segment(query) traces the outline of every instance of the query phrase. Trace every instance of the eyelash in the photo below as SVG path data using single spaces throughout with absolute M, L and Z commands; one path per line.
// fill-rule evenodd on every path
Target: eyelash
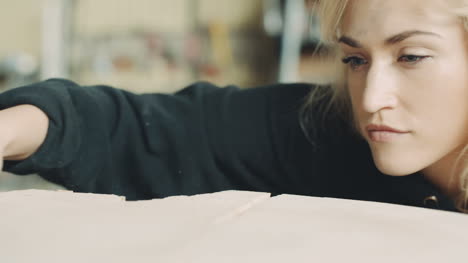
M 355 56 L 350 56 L 342 59 L 343 64 L 349 64 L 352 70 L 357 70 L 358 67 L 367 63 L 365 59 Z M 427 58 L 431 57 L 429 56 L 428 56 L 408 55 L 404 55 L 398 58 L 398 62 L 402 62 L 407 63 L 411 65 L 414 65 L 419 63 Z M 401 60 L 405 58 L 408 59 L 408 58 L 412 58 L 414 60 L 410 61 L 403 61 Z

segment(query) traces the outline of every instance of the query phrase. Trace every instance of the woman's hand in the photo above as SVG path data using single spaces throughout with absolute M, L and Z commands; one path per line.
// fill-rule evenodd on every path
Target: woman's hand
M 0 169 L 3 169 L 3 160 L 22 160 L 27 158 L 37 151 L 44 141 L 46 137 L 48 128 L 49 120 L 46 114 L 38 108 L 32 105 L 19 105 L 14 107 L 8 108 L 0 111 Z

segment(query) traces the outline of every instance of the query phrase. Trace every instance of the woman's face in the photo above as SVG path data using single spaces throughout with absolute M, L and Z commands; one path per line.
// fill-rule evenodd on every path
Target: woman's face
M 391 175 L 406 175 L 422 170 L 439 169 L 455 156 L 468 140 L 468 58 L 466 32 L 460 20 L 451 13 L 446 0 L 360 0 L 350 2 L 345 14 L 340 34 L 340 44 L 344 53 L 343 62 L 347 64 L 347 81 L 354 114 L 360 132 L 369 143 L 377 167 L 384 173 Z

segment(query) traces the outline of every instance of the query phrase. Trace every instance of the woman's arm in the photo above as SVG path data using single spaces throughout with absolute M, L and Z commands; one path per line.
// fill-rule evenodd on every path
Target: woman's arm
M 298 112 L 304 97 L 310 91 L 311 85 L 280 85 L 244 90 L 233 87 L 219 88 L 207 83 L 197 83 L 173 95 L 157 94 L 136 94 L 105 86 L 82 87 L 70 81 L 55 79 L 26 86 L 0 94 L 0 108 L 12 110 L 21 105 L 29 105 L 24 118 L 14 117 L 22 112 L 11 112 L 9 119 L 19 122 L 5 131 L 5 156 L 14 161 L 4 161 L 4 169 L 15 174 L 26 174 L 37 173 L 48 180 L 62 185 L 74 191 L 104 193 L 123 195 L 130 199 L 145 199 L 175 195 L 186 195 L 227 190 L 246 190 L 297 193 L 304 193 L 311 188 L 304 185 L 304 176 L 311 167 L 310 162 L 317 153 L 311 151 L 298 123 Z M 48 118 L 48 124 L 43 124 L 44 116 L 32 107 L 38 107 Z M 303 159 L 307 166 L 300 165 L 296 162 Z M 22 131 L 15 131 L 15 127 Z
M 0 132 L 0 152 L 5 160 L 22 160 L 27 158 L 33 154 L 40 146 L 43 143 L 47 133 L 48 124 L 49 120 L 45 113 L 38 108 L 32 105 L 20 105 L 9 108 L 0 111 L 0 122 L 2 125 Z M 4 163 L 0 162 L 0 169 Z

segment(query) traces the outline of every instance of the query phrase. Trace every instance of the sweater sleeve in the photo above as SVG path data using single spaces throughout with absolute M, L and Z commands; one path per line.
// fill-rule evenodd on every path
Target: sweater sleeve
M 219 88 L 207 83 L 196 83 L 175 94 L 135 94 L 106 86 L 82 87 L 68 80 L 54 79 L 7 91 L 0 95 L 0 107 L 5 108 L 21 104 L 32 104 L 44 111 L 50 119 L 47 137 L 36 153 L 22 161 L 5 161 L 5 170 L 17 174 L 37 173 L 46 179 L 62 185 L 73 191 L 117 194 L 125 196 L 130 200 L 145 199 L 185 194 L 193 194 L 236 189 L 275 192 L 291 192 L 295 179 L 288 176 L 287 167 L 283 162 L 288 145 L 285 139 L 292 138 L 299 144 L 307 142 L 300 132 L 297 114 L 303 98 L 310 90 L 310 85 L 277 85 L 243 90 L 233 87 Z

